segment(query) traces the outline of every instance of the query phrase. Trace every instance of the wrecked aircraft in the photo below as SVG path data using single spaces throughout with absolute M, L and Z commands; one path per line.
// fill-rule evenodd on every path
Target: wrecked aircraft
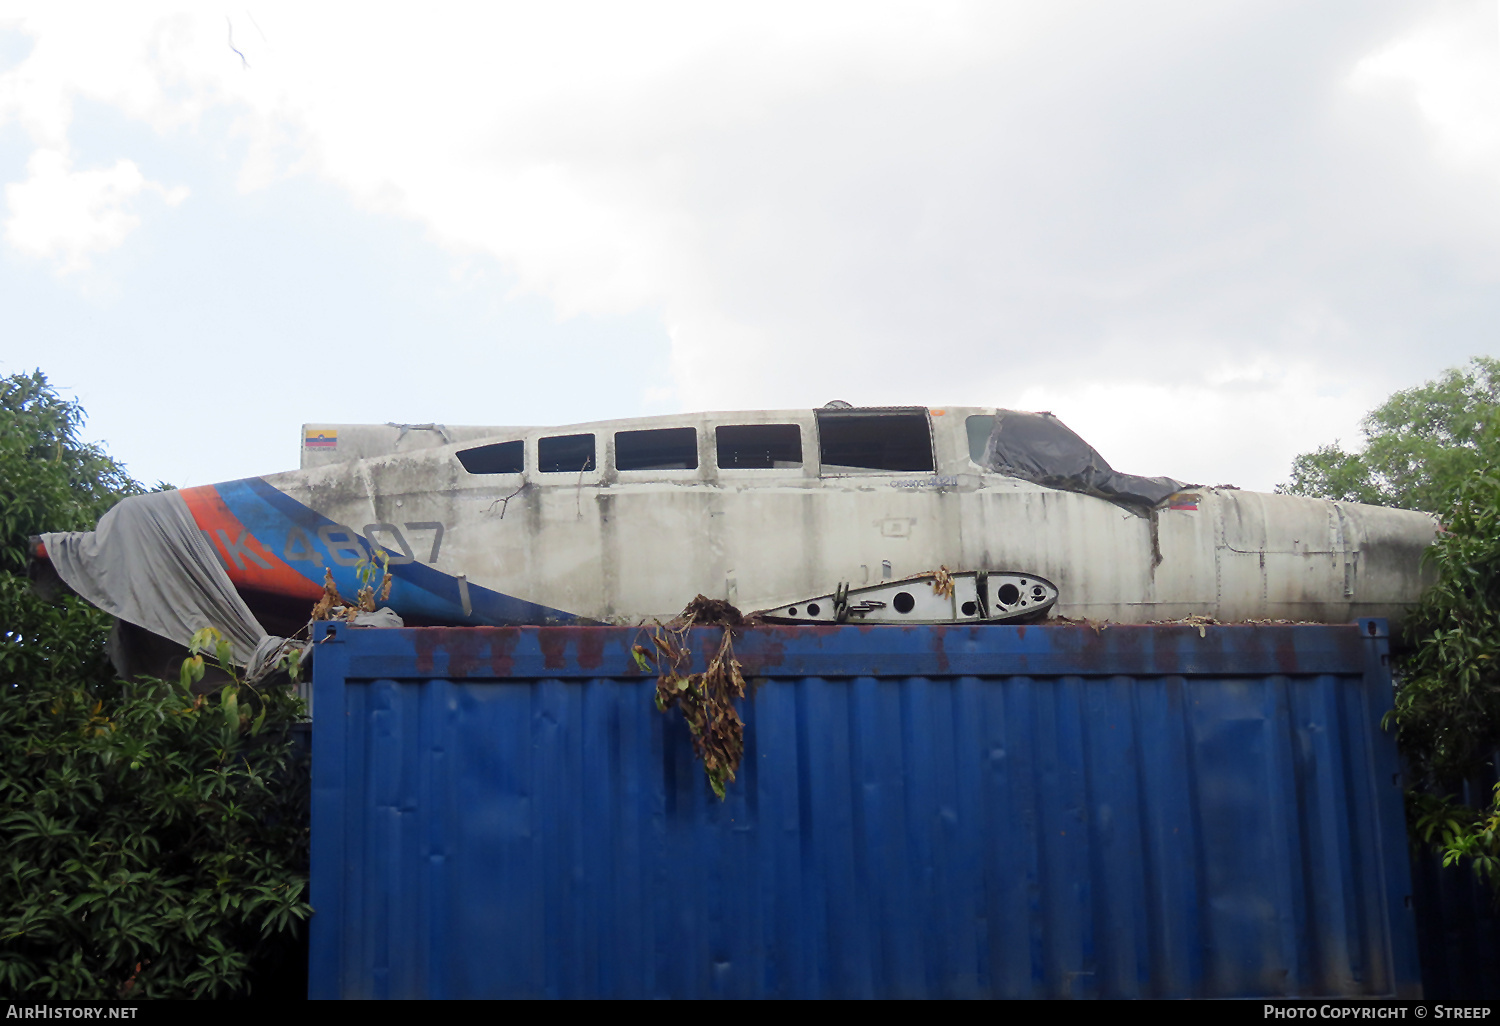
M 361 570 L 387 561 L 393 585 L 384 603 L 409 625 L 620 624 L 670 618 L 700 592 L 782 622 L 987 622 L 1047 616 L 1131 623 L 1187 618 L 1345 622 L 1364 615 L 1399 619 L 1425 586 L 1420 556 L 1439 528 L 1428 514 L 1119 474 L 1055 416 L 982 408 L 856 408 L 833 403 L 825 409 L 677 415 L 546 428 L 419 425 L 308 425 L 300 470 L 126 499 L 90 533 L 42 536 L 36 554 L 73 590 L 132 624 L 181 643 L 199 626 L 221 625 L 240 601 L 254 623 L 231 637 L 245 662 L 271 635 L 289 635 L 304 625 L 329 573 L 343 596 L 356 594 Z

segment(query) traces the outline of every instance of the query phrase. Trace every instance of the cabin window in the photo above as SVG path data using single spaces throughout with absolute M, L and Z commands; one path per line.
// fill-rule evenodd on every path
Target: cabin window
M 719 469 L 793 469 L 802 465 L 802 449 L 800 427 L 794 424 L 761 424 L 757 425 L 725 425 L 716 427 L 717 458 Z
M 986 457 L 989 439 L 996 419 L 993 415 L 976 415 L 966 418 L 966 425 L 970 458 L 976 465 L 987 466 Z
M 538 440 L 538 467 L 541 472 L 552 473 L 580 473 L 595 470 L 595 437 L 592 433 L 545 437 Z
M 457 457 L 466 471 L 471 474 L 514 474 L 524 472 L 524 443 L 521 439 L 476 447 L 459 451 Z
M 934 467 L 928 416 L 924 409 L 878 411 L 853 409 L 849 410 L 819 410 L 817 414 L 820 439 L 820 454 L 824 473 L 857 470 L 932 472 Z
M 645 430 L 621 431 L 615 433 L 615 466 L 620 471 L 692 470 L 698 467 L 696 430 L 690 427 Z

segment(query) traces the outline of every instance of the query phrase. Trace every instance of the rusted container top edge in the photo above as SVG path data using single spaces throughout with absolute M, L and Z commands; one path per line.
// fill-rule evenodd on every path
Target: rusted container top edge
M 1386 621 L 1371 619 L 1344 625 L 1049 625 L 757 627 L 736 630 L 731 643 L 746 676 L 1026 676 L 1202 676 L 1345 673 L 1387 645 Z M 606 627 L 419 628 L 373 630 L 323 623 L 314 638 L 320 650 L 357 631 L 361 636 L 347 668 L 348 680 L 448 678 L 481 679 L 570 679 L 654 677 L 656 664 L 639 665 L 636 648 L 653 654 L 652 628 Z M 721 643 L 721 627 L 692 628 L 676 640 L 693 654 L 683 671 L 700 672 Z

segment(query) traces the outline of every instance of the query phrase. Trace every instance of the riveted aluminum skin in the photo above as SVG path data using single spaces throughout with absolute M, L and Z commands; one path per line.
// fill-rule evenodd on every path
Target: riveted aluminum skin
M 1392 700 L 1383 620 L 1339 626 L 774 627 L 745 630 L 733 646 L 747 676 L 744 762 L 723 803 L 712 796 L 679 712 L 654 709 L 655 680 L 631 659 L 640 631 L 624 628 L 363 629 L 322 625 L 316 642 L 310 996 L 329 998 L 467 998 L 1420 997 L 1397 753 L 1379 721 Z M 697 667 L 719 642 L 718 628 L 691 632 Z

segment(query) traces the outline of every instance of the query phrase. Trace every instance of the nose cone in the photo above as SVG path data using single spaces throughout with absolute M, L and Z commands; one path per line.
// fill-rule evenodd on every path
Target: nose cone
M 1436 538 L 1440 527 L 1433 515 L 1413 511 L 1293 496 L 1240 492 L 1220 492 L 1218 510 L 1221 520 L 1217 559 L 1225 613 L 1241 614 L 1259 605 L 1261 611 L 1250 616 L 1337 623 L 1364 617 L 1388 618 L 1394 635 L 1435 575 L 1422 556 Z M 1251 592 L 1259 590 L 1259 603 Z
M 1436 579 L 1436 571 L 1423 556 L 1439 535 L 1440 525 L 1436 516 L 1420 512 L 1350 503 L 1338 503 L 1338 510 L 1347 519 L 1346 536 L 1356 569 L 1352 583 L 1352 615 L 1356 617 L 1376 616 L 1389 618 L 1394 636 L 1403 627 L 1405 617 Z

